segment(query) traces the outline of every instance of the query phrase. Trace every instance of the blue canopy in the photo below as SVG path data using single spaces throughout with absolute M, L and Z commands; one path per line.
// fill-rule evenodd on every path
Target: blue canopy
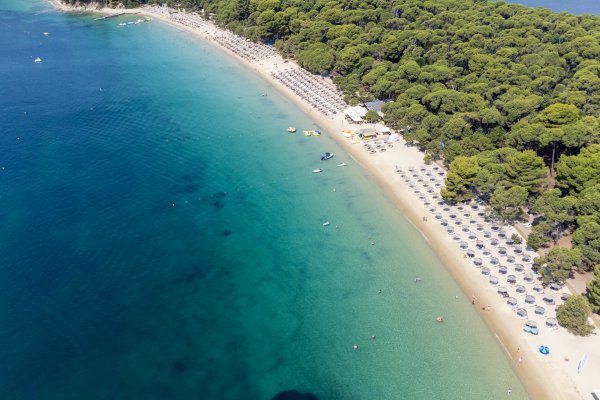
M 544 345 L 540 345 L 539 348 L 540 353 L 546 355 L 550 354 L 550 351 L 548 347 Z

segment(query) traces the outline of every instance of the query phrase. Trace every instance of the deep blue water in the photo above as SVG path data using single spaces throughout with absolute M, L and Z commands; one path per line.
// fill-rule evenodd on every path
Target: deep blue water
M 575 14 L 589 14 L 600 15 L 600 1 L 596 0 L 511 0 L 508 2 L 520 4 L 532 7 L 544 7 L 559 12 L 564 11 Z
M 315 126 L 286 99 L 210 45 L 157 22 L 118 28 L 119 20 L 95 21 L 89 16 L 61 15 L 43 3 L 13 0 L 0 3 L 0 305 L 0 399 L 268 399 L 287 389 L 313 393 L 321 399 L 397 399 L 401 398 L 500 399 L 511 386 L 514 399 L 527 397 L 501 349 L 422 237 L 362 171 L 326 135 L 313 139 L 284 132 L 289 124 L 305 129 Z M 324 151 L 335 151 L 337 162 L 348 162 L 348 168 L 328 168 L 320 175 L 311 174 Z M 444 315 L 448 321 L 442 326 L 432 321 L 434 315 Z M 421 286 L 412 283 L 416 274 L 424 278 Z M 329 229 L 323 228 L 325 219 L 333 222 Z

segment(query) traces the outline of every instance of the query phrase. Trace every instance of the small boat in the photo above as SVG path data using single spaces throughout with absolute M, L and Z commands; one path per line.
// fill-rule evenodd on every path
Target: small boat
M 341 167 L 347 166 L 347 163 L 341 163 L 336 166 Z
M 312 136 L 312 135 L 314 131 L 303 131 L 304 135 L 307 136 Z
M 321 225 L 325 227 L 330 225 L 330 222 L 328 221 L 325 222 Z
M 320 169 L 315 169 L 314 168 L 313 173 L 319 173 L 323 171 Z
M 334 154 L 332 153 L 326 152 L 321 158 L 321 160 L 327 160 L 333 158 Z
M 312 136 L 317 136 L 321 135 L 321 131 L 319 130 L 315 130 L 313 131 L 312 132 Z
M 440 323 L 443 323 L 444 321 L 444 317 L 440 316 L 438 316 L 437 318 L 436 316 L 436 321 Z
M 122 22 L 117 25 L 121 26 L 125 26 L 128 24 L 126 22 Z
M 42 61 L 43 60 L 39 57 L 38 57 L 33 61 L 36 63 L 41 63 Z
M 290 133 L 295 133 L 297 129 L 294 127 L 291 126 L 287 128 L 287 131 Z
M 44 37 L 45 36 L 48 36 L 50 34 L 47 32 L 43 32 Z

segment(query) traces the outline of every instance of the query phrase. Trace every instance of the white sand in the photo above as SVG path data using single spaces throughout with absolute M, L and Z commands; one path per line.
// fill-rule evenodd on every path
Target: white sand
M 521 330 L 525 321 L 518 319 L 514 312 L 497 293 L 497 288 L 490 285 L 479 269 L 474 267 L 450 235 L 396 171 L 396 166 L 406 171 L 410 165 L 418 169 L 423 165 L 423 154 L 413 147 L 407 146 L 402 139 L 384 153 L 369 154 L 361 144 L 353 144 L 341 134 L 341 129 L 351 129 L 357 132 L 359 128 L 348 123 L 339 113 L 333 117 L 327 117 L 271 76 L 272 72 L 299 67 L 293 62 L 285 62 L 281 57 L 276 56 L 256 61 L 250 61 L 219 45 L 214 39 L 225 32 L 206 21 L 200 27 L 193 28 L 174 21 L 165 15 L 161 17 L 144 9 L 127 11 L 141 13 L 184 29 L 216 44 L 227 53 L 235 57 L 291 99 L 329 134 L 334 137 L 353 159 L 366 169 L 391 196 L 416 227 L 421 231 L 468 296 L 474 294 L 477 298 L 477 309 L 513 361 L 514 367 L 527 389 L 530 396 L 535 399 L 570 399 L 579 398 L 590 399 L 592 390 L 600 388 L 600 339 L 596 334 L 586 338 L 575 337 L 560 327 L 556 330 L 549 330 L 544 324 L 545 318 L 534 317 L 532 307 L 526 307 L 529 319 L 536 320 L 541 332 L 537 337 Z M 523 307 L 523 298 L 514 294 L 514 289 L 506 283 L 506 276 L 492 273 L 500 278 L 500 284 L 507 287 L 511 295 L 518 299 L 519 307 Z M 583 373 L 577 373 L 578 362 L 585 353 L 589 358 Z M 542 344 L 549 346 L 551 353 L 548 357 L 541 355 L 536 348 Z M 554 316 L 553 306 L 545 306 L 547 316 Z M 495 248 L 486 244 L 494 256 L 500 258 Z M 516 231 L 512 228 L 503 228 L 509 236 Z M 482 310 L 482 305 L 491 306 L 490 310 Z M 114 13 L 124 10 L 100 10 Z M 541 304 L 541 295 L 536 295 L 536 300 Z M 423 222 L 423 216 L 427 216 L 428 222 Z M 560 303 L 558 295 L 554 294 L 554 298 Z M 526 292 L 532 294 L 529 285 Z M 564 287 L 561 292 L 569 290 Z M 61 5 L 59 9 L 67 9 Z M 50 0 L 56 5 L 56 0 Z M 303 127 L 298 127 L 300 133 Z

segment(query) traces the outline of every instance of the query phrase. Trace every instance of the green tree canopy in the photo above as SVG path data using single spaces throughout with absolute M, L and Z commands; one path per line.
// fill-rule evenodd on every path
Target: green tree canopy
M 573 244 L 579 248 L 580 248 L 585 262 L 589 265 L 593 265 L 600 264 L 600 224 L 594 221 L 590 221 L 576 228 L 573 234 Z
M 464 201 L 473 198 L 473 193 L 472 189 L 474 180 L 478 173 L 480 168 L 475 157 L 458 157 L 450 164 L 450 169 L 446 178 L 446 187 L 440 192 L 443 198 L 450 201 Z
M 542 266 L 541 271 L 542 279 L 544 283 L 558 283 L 563 284 L 570 276 L 573 270 L 581 268 L 582 256 L 580 249 L 570 249 L 559 247 L 553 247 L 546 256 L 536 259 L 536 264 Z
M 495 190 L 490 200 L 490 205 L 494 215 L 498 216 L 503 222 L 511 222 L 517 219 L 522 213 L 522 207 L 524 206 L 528 196 L 528 192 L 525 188 L 518 186 L 513 186 L 508 189 L 505 189 L 501 187 Z
M 595 266 L 594 272 L 594 276 L 592 280 L 587 284 L 587 297 L 591 306 L 596 312 L 600 311 L 600 264 Z
M 572 333 L 579 336 L 587 336 L 595 329 L 589 324 L 588 319 L 591 315 L 591 308 L 585 297 L 581 295 L 573 295 L 566 300 L 564 304 L 558 306 L 557 318 L 560 325 L 568 329 Z

